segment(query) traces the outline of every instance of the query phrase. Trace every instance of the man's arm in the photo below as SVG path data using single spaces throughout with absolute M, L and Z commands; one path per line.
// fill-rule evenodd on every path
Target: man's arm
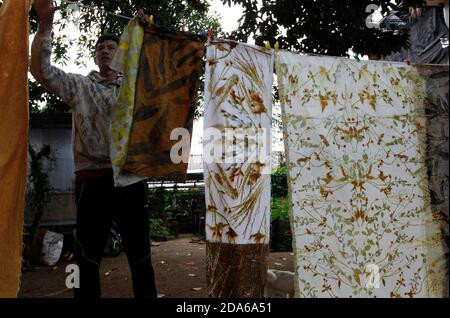
M 32 44 L 31 55 L 30 71 L 36 80 L 45 88 L 60 97 L 66 103 L 73 107 L 71 102 L 76 95 L 77 91 L 79 92 L 79 83 L 82 76 L 68 73 L 52 65 L 50 60 L 51 56 L 52 29 L 53 25 L 54 14 L 58 7 L 54 7 L 51 0 L 34 0 L 34 7 L 40 19 L 39 27 Z

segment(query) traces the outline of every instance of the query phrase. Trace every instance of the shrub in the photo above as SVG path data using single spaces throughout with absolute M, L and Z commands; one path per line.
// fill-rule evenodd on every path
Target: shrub
M 272 197 L 286 197 L 288 193 L 287 174 L 287 170 L 285 166 L 279 168 L 272 174 L 271 179 L 272 186 L 271 189 L 272 193 Z
M 170 234 L 170 233 L 163 219 L 149 219 L 150 236 L 152 240 L 159 241 L 167 241 Z
M 289 209 L 289 202 L 287 198 L 274 197 L 272 198 L 271 207 L 271 220 L 278 218 L 284 219 L 288 220 L 289 218 L 289 213 L 288 215 Z

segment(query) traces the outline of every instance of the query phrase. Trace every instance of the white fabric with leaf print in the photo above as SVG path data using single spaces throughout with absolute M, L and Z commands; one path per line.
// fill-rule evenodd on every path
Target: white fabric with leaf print
M 406 64 L 349 60 L 344 58 L 303 56 L 281 51 L 277 57 L 276 69 L 280 91 L 288 166 L 288 177 L 296 270 L 296 297 L 441 297 L 443 290 L 443 281 L 440 271 L 445 260 L 439 227 L 430 209 L 425 153 L 424 83 L 413 67 Z
M 207 46 L 207 63 L 205 77 L 204 151 L 203 155 L 207 212 L 206 213 L 206 237 L 209 242 L 218 242 L 235 244 L 252 244 L 259 243 L 268 244 L 270 223 L 270 149 L 271 107 L 273 75 L 273 51 L 259 47 L 240 44 L 229 40 Z M 245 149 L 255 150 L 262 155 L 253 157 L 245 153 Z M 211 143 L 211 127 L 220 135 Z M 214 157 L 218 160 L 208 163 L 208 158 Z M 259 136 L 258 145 L 255 145 L 255 136 Z M 216 152 L 211 151 L 213 147 L 218 147 Z M 225 151 L 221 153 L 223 144 Z

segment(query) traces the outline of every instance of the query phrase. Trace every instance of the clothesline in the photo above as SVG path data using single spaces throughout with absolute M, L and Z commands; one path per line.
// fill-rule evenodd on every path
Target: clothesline
M 264 54 L 270 55 L 271 53 L 267 52 L 268 50 L 260 49 L 260 46 L 253 45 L 241 42 L 235 41 L 236 40 L 221 39 L 215 38 L 215 39 L 209 42 L 209 44 L 216 44 L 223 43 L 227 44 L 230 43 L 234 43 L 237 45 L 242 45 L 256 50 Z M 270 48 L 270 51 L 270 52 L 272 51 Z
M 92 6 L 81 4 L 77 2 L 68 0 L 59 0 L 59 1 L 75 5 L 81 7 L 87 8 L 100 11 L 104 13 L 125 19 L 131 20 L 134 18 L 126 16 L 106 11 Z M 216 39 L 211 44 L 218 43 L 228 43 L 233 42 L 240 45 L 244 45 L 266 54 L 270 54 L 263 50 L 249 44 L 232 40 L 220 39 Z M 333 57 L 333 56 L 321 54 L 300 52 L 292 51 L 283 49 L 279 49 L 279 51 L 292 52 L 290 53 L 321 57 Z M 405 62 L 390 61 L 374 60 L 369 61 L 379 63 L 384 63 L 388 62 L 394 64 L 405 64 Z M 419 64 L 422 65 L 428 66 L 433 65 L 438 65 L 436 64 L 432 64 L 426 63 L 428 64 Z M 339 56 L 335 58 L 347 59 L 347 57 Z
M 125 19 L 130 20 L 134 19 L 133 18 L 126 16 L 106 11 L 92 6 L 80 4 L 78 2 L 67 0 L 58 0 L 69 4 L 73 4 L 77 6 L 95 10 L 97 10 L 106 14 L 116 16 Z M 231 40 L 227 40 L 223 39 L 220 43 L 225 43 L 234 42 L 241 45 L 245 45 L 254 49 L 262 52 L 267 54 L 267 52 L 265 52 L 246 43 L 243 43 Z M 202 32 L 205 33 L 207 32 Z
M 294 51 L 283 49 L 279 49 L 279 51 L 289 52 L 291 53 L 308 56 L 327 57 L 331 58 L 348 59 L 348 57 L 327 55 L 315 53 L 309 53 Z M 407 64 L 403 61 L 397 61 L 377 60 L 360 60 L 357 62 L 361 62 L 363 61 L 380 63 L 399 64 Z M 450 64 L 443 64 L 421 63 L 419 64 L 415 63 L 411 63 L 412 66 L 416 65 L 433 66 L 438 65 L 447 66 Z
M 129 20 L 134 19 L 120 14 L 109 12 L 105 10 L 99 9 L 92 6 L 81 4 L 77 2 L 69 0 L 59 0 L 63 2 L 76 5 L 81 7 L 100 11 L 110 15 Z M 210 42 L 211 44 L 220 43 L 228 43 L 233 42 L 240 45 L 244 45 L 251 48 L 263 53 L 270 54 L 266 51 L 246 43 L 234 41 L 235 40 L 217 39 L 217 38 Z M 291 52 L 291 53 L 322 57 L 333 57 L 328 55 L 313 53 L 308 53 L 284 50 L 278 50 L 279 51 Z M 389 63 L 396 64 L 403 64 L 406 62 L 401 62 L 389 61 Z M 370 60 L 373 62 L 382 63 L 386 63 L 387 61 Z M 338 56 L 335 58 L 346 59 L 348 57 Z M 423 65 L 435 65 L 433 64 L 420 64 Z
M 95 8 L 92 6 L 80 4 L 78 2 L 67 0 L 59 0 L 62 2 L 73 4 L 77 6 L 91 9 L 100 11 L 104 13 L 125 19 L 130 20 L 134 19 L 133 18 L 126 16 L 110 12 L 97 8 Z M 250 45 L 246 43 L 234 41 L 235 40 L 217 39 L 217 37 L 214 41 L 210 41 L 211 44 L 220 43 L 228 43 L 233 42 L 240 45 L 244 45 L 248 47 L 264 53 L 269 55 L 269 53 L 265 51 L 254 46 Z M 301 52 L 289 51 L 298 54 L 302 54 L 314 56 L 325 57 L 331 57 L 327 55 L 316 54 L 312 53 L 305 53 Z M 402 62 L 392 62 L 395 63 L 404 63 Z M 284 50 L 282 51 L 286 51 L 288 50 Z M 344 58 L 346 57 L 341 57 Z

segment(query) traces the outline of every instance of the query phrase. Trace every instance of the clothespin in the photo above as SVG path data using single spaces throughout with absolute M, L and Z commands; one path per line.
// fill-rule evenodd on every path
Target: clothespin
M 214 31 L 211 29 L 209 29 L 208 32 L 208 36 L 211 42 L 214 40 Z
M 150 15 L 149 18 L 149 25 L 153 25 L 154 23 L 154 19 L 153 15 Z
M 354 59 L 358 62 L 360 62 L 359 54 L 357 53 L 354 54 Z
M 279 43 L 277 40 L 274 45 L 275 53 L 278 53 L 279 51 Z
M 271 46 L 269 41 L 265 41 L 265 45 L 266 49 L 271 49 Z
M 208 40 L 207 39 L 207 34 L 205 30 L 206 29 L 201 29 L 199 33 L 200 37 L 200 38 Z
M 407 65 L 411 65 L 411 60 L 408 58 L 407 57 L 404 61 Z

